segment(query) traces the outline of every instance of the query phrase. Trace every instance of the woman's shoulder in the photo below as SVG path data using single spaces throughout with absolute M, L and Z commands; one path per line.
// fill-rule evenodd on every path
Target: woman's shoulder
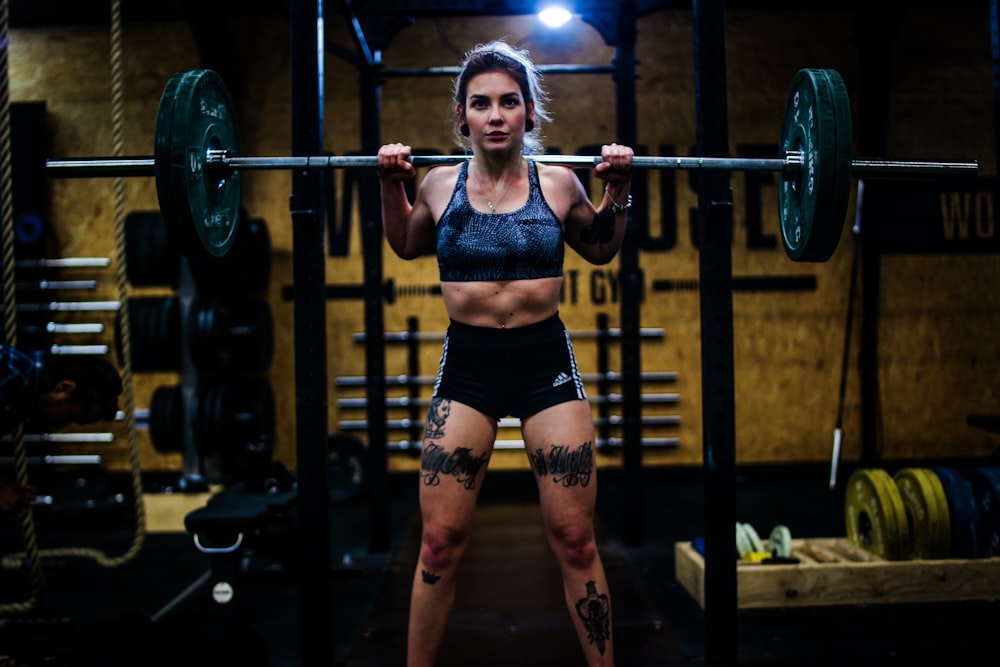
M 461 162 L 454 164 L 442 164 L 433 166 L 429 168 L 422 182 L 424 186 L 445 183 L 455 183 L 465 163 Z
M 572 169 L 563 165 L 551 164 L 539 162 L 535 162 L 537 169 L 538 180 L 544 191 L 549 192 L 564 191 L 571 190 L 575 192 L 579 189 L 579 180 Z
M 539 179 L 544 179 L 554 181 L 567 181 L 572 178 L 576 178 L 572 169 L 564 165 L 554 164 L 538 161 L 534 161 Z
M 420 193 L 429 201 L 437 199 L 449 200 L 462 168 L 462 163 L 456 164 L 437 165 L 428 169 L 420 184 Z

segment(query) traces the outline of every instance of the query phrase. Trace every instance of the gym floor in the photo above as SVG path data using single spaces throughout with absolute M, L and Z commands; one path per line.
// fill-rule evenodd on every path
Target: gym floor
M 298 585 L 292 566 L 292 540 L 277 538 L 244 561 L 230 615 L 220 613 L 208 594 L 209 556 L 198 551 L 186 531 L 149 532 L 135 558 L 117 567 L 105 567 L 91 558 L 62 555 L 44 558 L 42 593 L 30 611 L 5 615 L 0 632 L 0 665 L 224 665 L 288 667 L 303 665 L 298 641 Z M 462 569 L 458 599 L 439 665 L 579 665 L 579 649 L 569 626 L 557 572 L 542 536 L 533 480 L 527 471 L 490 473 L 482 492 L 473 542 Z M 625 548 L 620 532 L 623 511 L 619 470 L 601 472 L 597 531 L 614 603 L 617 663 L 623 666 L 705 664 L 705 613 L 674 577 L 674 544 L 700 536 L 704 523 L 701 470 L 676 468 L 644 470 L 644 545 Z M 1000 622 L 1000 602 L 982 601 L 748 610 L 738 612 L 739 665 L 912 665 L 938 661 L 958 665 L 982 664 L 996 654 L 995 632 Z M 392 548 L 386 553 L 367 552 L 368 507 L 363 496 L 334 505 L 331 521 L 334 626 L 332 636 L 336 664 L 348 667 L 404 665 L 407 597 L 419 537 L 415 479 L 405 474 L 390 477 Z M 787 525 L 795 538 L 844 536 L 842 492 L 829 490 L 823 465 L 741 468 L 737 477 L 738 516 L 765 535 L 778 523 Z M 39 549 L 85 545 L 113 556 L 128 551 L 135 533 L 127 502 L 118 508 L 82 504 L 36 511 Z M 24 601 L 31 591 L 25 571 L 0 569 L 0 605 Z M 4 556 L 22 549 L 18 526 L 5 524 L 0 531 Z M 118 484 L 127 495 L 128 481 L 111 479 L 101 493 L 113 492 Z

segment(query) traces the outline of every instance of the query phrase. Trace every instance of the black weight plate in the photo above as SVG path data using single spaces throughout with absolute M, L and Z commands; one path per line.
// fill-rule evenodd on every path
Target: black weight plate
M 174 297 L 129 297 L 128 305 L 130 341 L 132 368 L 134 372 L 175 371 L 180 369 L 181 348 L 180 333 L 180 308 L 178 299 Z M 118 311 L 115 318 L 115 335 L 116 347 L 119 359 L 124 359 L 124 346 L 122 320 L 122 311 Z
M 343 503 L 361 496 L 364 491 L 366 482 L 366 445 L 360 440 L 347 434 L 336 434 L 329 437 L 327 441 L 327 458 L 330 502 L 334 504 Z
M 233 103 L 221 77 L 212 70 L 193 70 L 173 77 L 162 97 L 156 132 L 156 153 L 154 157 L 157 190 L 160 207 L 178 249 L 187 256 L 204 255 L 223 256 L 231 246 L 239 217 L 243 178 L 238 170 L 210 169 L 207 158 L 209 149 L 224 150 L 233 155 L 240 155 L 240 142 Z M 165 122 L 168 106 L 171 110 L 169 128 Z M 172 103 L 165 99 L 170 92 Z
M 819 70 L 827 79 L 830 91 L 832 107 L 835 116 L 836 146 L 836 164 L 834 169 L 829 216 L 824 222 L 825 233 L 822 244 L 818 246 L 814 261 L 825 261 L 831 257 L 839 246 L 846 220 L 846 216 L 853 182 L 852 162 L 854 149 L 853 122 L 849 95 L 842 77 L 835 69 Z
M 127 274 L 129 282 L 134 286 L 167 286 L 175 288 L 179 285 L 180 257 L 169 238 L 167 228 L 160 211 L 133 211 L 126 216 L 125 223 Z
M 151 399 L 149 425 L 149 432 L 152 443 L 155 449 L 160 452 L 182 452 L 184 448 L 183 402 L 179 386 L 158 386 L 154 391 Z
M 780 222 L 784 247 L 787 255 L 794 261 L 826 261 L 835 249 L 830 239 L 838 239 L 843 227 L 850 185 L 851 153 L 847 144 L 852 141 L 850 123 L 842 128 L 838 125 L 850 117 L 849 102 L 844 92 L 833 85 L 825 70 L 803 69 L 796 74 L 787 99 L 782 125 L 780 147 L 783 153 L 797 151 L 803 154 L 803 162 L 800 175 L 783 179 L 778 189 Z
M 1000 556 L 1000 467 L 974 467 L 963 472 L 972 485 L 973 498 L 980 512 L 983 523 L 983 536 L 986 546 L 986 555 L 993 556 Z
M 234 451 L 244 451 L 249 443 L 273 440 L 275 427 L 275 401 L 273 391 L 268 380 L 262 377 L 245 378 L 241 383 L 232 385 L 237 391 L 232 418 L 233 447 Z
M 256 294 L 208 294 L 197 296 L 192 303 L 189 313 L 188 344 L 192 360 L 200 371 L 228 372 L 232 371 L 253 372 L 267 370 L 273 355 L 273 321 L 267 300 Z
M 243 211 L 232 245 L 227 253 L 221 257 L 208 256 L 192 258 L 189 264 L 193 276 L 199 290 L 210 290 L 218 292 L 247 291 L 257 293 L 265 291 L 270 282 L 272 248 L 268 228 L 264 219 L 250 218 Z
M 986 555 L 986 543 L 984 536 L 982 516 L 976 503 L 971 484 L 957 469 L 949 467 L 933 467 L 931 469 L 940 481 L 944 489 L 948 504 L 951 530 L 951 543 L 950 556 L 960 558 L 979 558 Z

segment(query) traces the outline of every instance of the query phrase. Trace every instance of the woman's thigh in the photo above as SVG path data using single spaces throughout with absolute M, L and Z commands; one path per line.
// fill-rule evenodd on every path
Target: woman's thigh
M 459 402 L 441 398 L 433 398 L 429 410 L 421 453 L 419 475 L 419 496 L 422 515 L 425 525 L 434 523 L 458 529 L 471 525 L 472 516 L 492 452 L 497 430 L 495 420 Z
M 597 477 L 593 419 L 588 400 L 574 400 L 553 406 L 522 421 L 526 452 L 538 486 L 543 516 L 550 525 L 554 521 L 562 523 L 583 520 L 588 522 L 592 520 L 596 498 Z

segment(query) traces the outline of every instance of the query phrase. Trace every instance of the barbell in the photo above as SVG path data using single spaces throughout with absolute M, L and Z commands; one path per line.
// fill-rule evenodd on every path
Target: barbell
M 172 76 L 161 95 L 156 119 L 154 157 L 46 160 L 46 172 L 53 177 L 155 176 L 159 206 L 179 251 L 191 256 L 206 253 L 223 256 L 232 244 L 239 217 L 243 170 L 297 170 L 377 167 L 377 156 L 242 157 L 233 101 L 221 77 L 211 69 L 183 71 Z M 710 169 L 734 171 L 770 171 L 779 173 L 778 204 L 783 243 L 787 255 L 794 261 L 825 261 L 835 252 L 843 229 L 853 176 L 974 175 L 979 171 L 977 161 L 937 161 L 854 159 L 851 104 L 841 75 L 834 69 L 801 69 L 796 75 L 786 101 L 780 139 L 781 158 L 764 158 L 635 156 L 632 165 L 638 169 Z M 578 168 L 594 167 L 603 160 L 597 156 L 539 155 L 528 159 Z M 469 155 L 412 156 L 413 166 L 424 167 L 469 160 Z

